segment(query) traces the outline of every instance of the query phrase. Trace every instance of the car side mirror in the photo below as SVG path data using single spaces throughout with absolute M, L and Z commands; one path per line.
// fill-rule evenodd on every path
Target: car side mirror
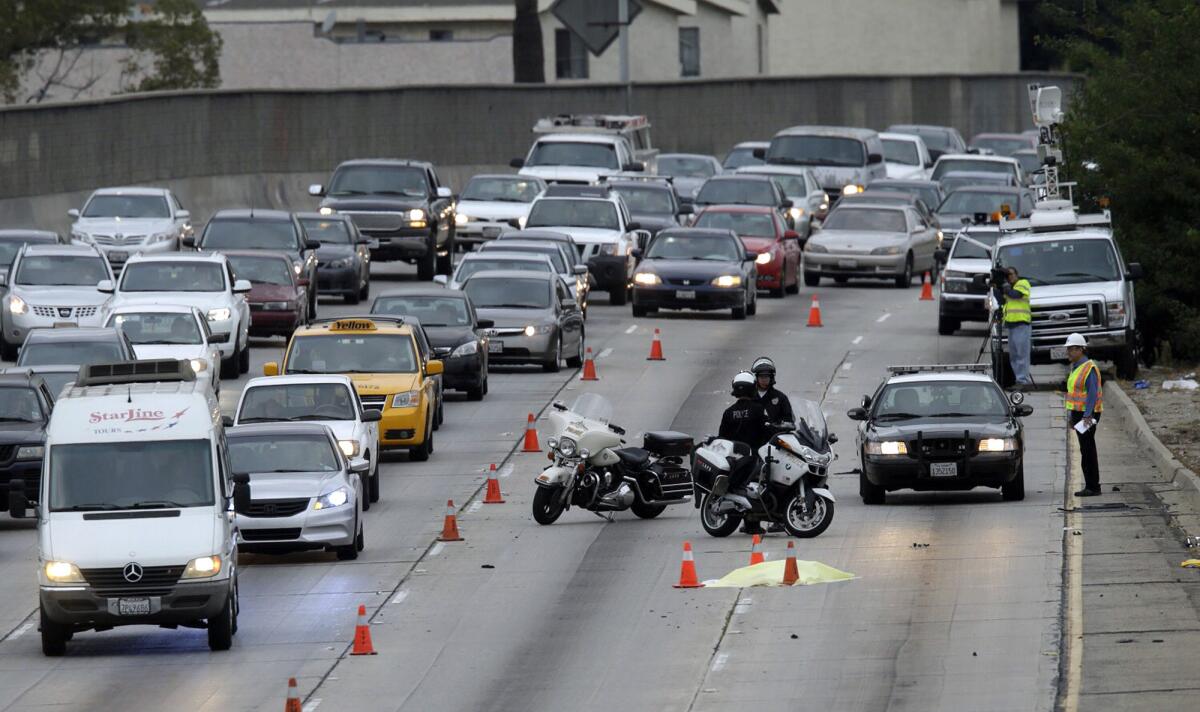
M 349 471 L 362 475 L 368 473 L 370 469 L 370 462 L 361 458 L 350 463 Z
M 427 362 L 426 365 L 426 374 L 432 376 L 442 374 L 444 370 L 443 361 L 435 359 Z
M 180 220 L 190 220 L 191 214 L 189 210 L 179 210 L 176 214 L 176 218 Z
M 786 240 L 799 240 L 800 236 L 798 232 L 794 230 L 788 230 L 784 232 L 783 238 Z
M 310 184 L 308 188 L 308 192 L 310 196 L 321 197 L 325 195 L 325 187 L 321 184 Z
M 883 155 L 876 153 L 869 153 L 867 159 L 868 163 L 872 164 L 877 163 L 883 162 L 884 160 Z
M 74 218 L 78 219 L 80 216 L 80 209 L 72 208 L 67 211 L 68 216 Z
M 489 319 L 478 319 L 476 323 L 476 327 L 480 329 L 489 329 L 494 327 L 494 321 Z
M 321 245 L 320 241 L 310 240 L 306 240 L 304 243 L 304 250 L 316 250 L 320 249 Z
M 752 153 L 753 157 L 760 160 L 765 160 L 767 152 L 765 148 L 753 148 Z
M 115 290 L 113 281 L 105 279 L 98 282 L 96 287 L 99 292 L 112 294 Z
M 25 481 L 22 479 L 11 479 L 9 482 L 9 499 L 8 506 L 10 517 L 15 519 L 24 518 L 29 505 L 28 499 L 25 494 Z
M 932 168 L 935 162 L 931 159 L 927 159 L 924 163 L 924 168 Z
M 233 496 L 235 511 L 246 511 L 250 503 L 250 478 L 248 473 L 233 473 L 230 478 L 233 485 Z
M 758 251 L 750 250 L 746 250 L 745 253 L 744 261 L 752 261 L 756 260 L 760 253 Z
M 871 406 L 872 400 L 871 396 L 865 394 L 860 401 L 860 406 L 865 409 L 869 408 Z
M 382 417 L 382 411 L 374 409 L 366 409 L 362 412 L 361 419 L 364 422 L 379 422 Z
M 944 248 L 938 248 L 934 253 L 935 258 L 938 263 L 944 264 L 948 261 L 948 257 L 949 251 Z
M 509 163 L 510 167 L 519 169 L 524 167 L 525 163 L 524 159 L 520 158 L 512 158 Z
M 576 300 L 571 298 L 567 298 L 562 300 L 562 304 L 563 308 L 567 311 L 576 311 L 578 308 L 578 304 Z
M 1022 403 L 1022 404 L 1017 405 L 1013 408 L 1013 412 L 1016 417 L 1025 417 L 1030 415 L 1035 411 L 1031 405 Z
M 1130 281 L 1135 281 L 1141 279 L 1144 275 L 1144 271 L 1142 265 L 1139 263 L 1129 263 L 1127 266 L 1127 270 L 1126 279 Z
M 694 205 L 689 201 L 685 202 L 681 202 L 677 211 L 677 216 L 683 217 L 684 216 L 689 216 L 694 214 Z
M 235 423 L 234 418 L 228 415 L 222 415 L 221 420 L 223 427 L 233 427 Z
M 188 248 L 196 248 L 196 241 L 195 237 L 190 236 L 182 238 L 181 243 L 182 246 Z
M 790 209 L 794 206 L 794 202 L 790 199 L 785 198 L 780 204 L 782 208 L 786 209 Z
M 861 407 L 857 408 L 853 408 L 847 411 L 847 417 L 852 420 L 859 421 L 865 421 L 869 418 L 866 409 Z
M 645 163 L 641 161 L 632 161 L 623 165 L 623 170 L 629 172 L 644 172 L 646 169 Z
M 575 275 L 582 275 L 587 274 L 588 270 L 587 266 L 584 264 L 578 264 L 573 266 L 572 271 Z
M 264 376 L 275 376 L 279 375 L 279 364 L 276 362 L 266 362 L 263 367 L 263 372 Z
M 439 186 L 436 190 L 436 197 L 440 199 L 449 199 L 453 197 L 453 194 L 450 188 L 443 186 Z
M 440 274 L 433 277 L 433 282 L 444 286 L 448 285 L 449 277 L 446 275 L 442 275 Z
M 236 279 L 233 283 L 233 294 L 244 294 L 252 289 L 250 285 L 250 280 L 246 279 Z

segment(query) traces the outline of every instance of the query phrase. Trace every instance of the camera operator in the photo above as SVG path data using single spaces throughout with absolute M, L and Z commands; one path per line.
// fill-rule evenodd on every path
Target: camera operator
M 993 270 L 993 292 L 996 299 L 1003 304 L 1003 325 L 1008 334 L 1009 357 L 1015 380 L 1015 389 L 1020 390 L 1033 383 L 1029 373 L 1031 346 L 1031 307 L 1030 302 L 1031 286 L 1028 280 L 1020 278 L 1018 271 L 1015 267 L 1009 266 L 1002 269 Z

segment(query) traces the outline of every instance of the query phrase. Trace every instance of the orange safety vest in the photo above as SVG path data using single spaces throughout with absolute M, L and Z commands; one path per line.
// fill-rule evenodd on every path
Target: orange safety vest
M 1094 371 L 1097 379 L 1097 397 L 1094 412 L 1103 412 L 1103 396 L 1102 381 L 1098 366 L 1090 359 L 1086 359 L 1083 363 L 1072 370 L 1067 380 L 1067 391 L 1065 405 L 1065 409 L 1069 411 L 1086 411 L 1087 391 L 1086 384 L 1088 376 Z

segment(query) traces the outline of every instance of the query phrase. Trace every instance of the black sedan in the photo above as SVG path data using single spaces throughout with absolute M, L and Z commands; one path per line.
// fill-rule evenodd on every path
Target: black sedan
M 864 396 L 862 406 L 848 411 L 849 419 L 860 421 L 857 441 L 860 457 L 860 494 L 865 504 L 883 504 L 887 492 L 902 489 L 925 491 L 969 490 L 981 486 L 1001 489 L 1004 501 L 1024 499 L 1023 450 L 1023 431 L 1019 418 L 1032 414 L 1032 407 L 1022 403 L 1020 394 L 1015 394 L 1010 401 L 989 374 L 987 366 L 967 365 L 894 367 L 873 396 Z
M 635 317 L 644 316 L 659 309 L 731 310 L 734 319 L 743 319 L 757 311 L 756 264 L 757 252 L 746 250 L 737 235 L 731 230 L 695 228 L 675 228 L 662 231 L 650 242 L 645 251 L 634 251 L 642 260 L 634 274 L 632 312 Z
M 318 291 L 322 294 L 341 294 L 348 304 L 355 304 L 368 297 L 370 288 L 370 247 L 372 240 L 363 236 L 349 217 L 341 214 L 325 215 L 314 213 L 299 213 L 298 217 L 309 239 L 321 243 L 317 253 L 317 279 Z
M 620 180 L 614 179 L 608 181 L 608 185 L 624 199 L 633 220 L 653 236 L 663 229 L 680 226 L 681 216 L 690 214 L 690 209 L 684 210 L 679 203 L 675 190 L 668 179 L 650 180 Z
M 442 388 L 465 391 L 470 400 L 481 400 L 488 390 L 488 339 L 483 331 L 493 326 L 492 321 L 478 318 L 469 297 L 464 291 L 433 288 L 414 288 L 383 294 L 373 301 L 371 314 L 414 317 L 420 322 L 437 358 L 443 362 Z
M 44 452 L 45 430 L 53 405 L 53 397 L 41 378 L 26 372 L 0 376 L 0 450 L 5 454 L 0 460 L 0 492 L 9 492 L 15 482 L 19 482 L 26 502 L 36 502 L 39 498 L 39 488 Z M 23 507 L 15 513 L 23 517 Z

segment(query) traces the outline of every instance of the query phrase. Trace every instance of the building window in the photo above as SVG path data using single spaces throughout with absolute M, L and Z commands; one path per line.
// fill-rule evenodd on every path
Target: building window
M 555 29 L 555 55 L 556 77 L 560 79 L 588 79 L 588 56 L 587 49 L 579 37 L 569 30 L 565 29 Z
M 699 28 L 679 28 L 679 57 L 682 77 L 695 77 L 700 76 L 700 35 Z
M 429 32 L 429 37 L 430 41 L 449 41 L 453 40 L 453 31 L 445 29 L 431 29 Z

